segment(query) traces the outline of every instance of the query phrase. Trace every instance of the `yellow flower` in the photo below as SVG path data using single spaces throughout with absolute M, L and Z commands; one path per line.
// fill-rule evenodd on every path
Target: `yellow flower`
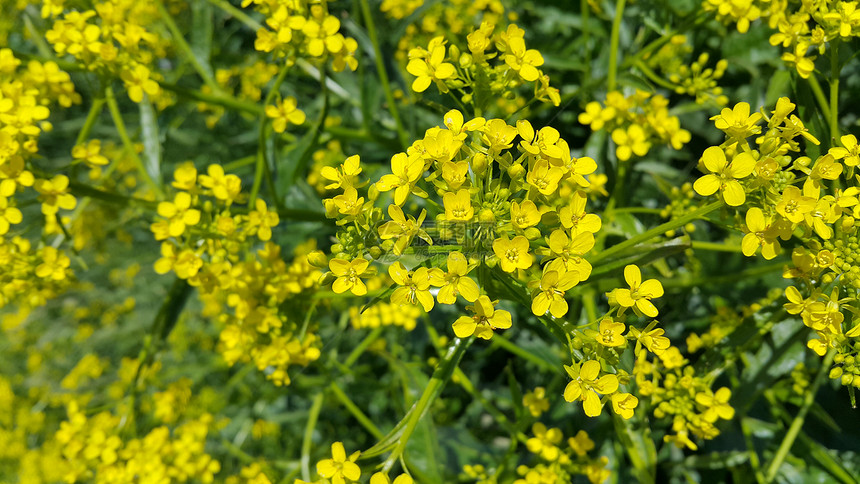
M 639 399 L 633 395 L 628 393 L 618 393 L 611 396 L 611 401 L 614 412 L 625 419 L 629 419 L 634 415 L 634 410 L 638 405 Z
M 730 420 L 734 417 L 735 411 L 729 404 L 731 393 L 730 388 L 722 387 L 715 394 L 710 394 L 710 391 L 697 393 L 694 400 L 701 406 L 705 407 L 704 418 L 711 423 L 716 422 L 719 417 L 725 420 Z
M 70 259 L 62 251 L 50 246 L 46 246 L 41 252 L 42 262 L 36 267 L 35 272 L 37 277 L 45 279 L 62 280 L 67 277 L 67 270 L 70 265 Z
M 507 311 L 494 309 L 495 302 L 489 300 L 486 295 L 481 295 L 474 304 L 466 307 L 473 312 L 475 316 L 461 316 L 452 325 L 455 335 L 459 338 L 466 338 L 473 334 L 477 337 L 488 340 L 492 337 L 494 329 L 507 329 L 511 327 L 512 323 L 511 314 Z
M 647 140 L 645 132 L 641 126 L 637 124 L 631 124 L 626 131 L 620 127 L 612 131 L 612 139 L 616 145 L 616 156 L 621 161 L 628 161 L 634 153 L 640 157 L 646 155 L 651 145 Z
M 494 252 L 499 259 L 502 270 L 506 272 L 513 272 L 517 269 L 526 269 L 532 266 L 534 258 L 529 252 L 529 241 L 523 236 L 517 236 L 512 239 L 508 239 L 506 235 L 501 238 L 495 239 L 493 243 L 493 248 Z
M 761 129 L 757 124 L 762 117 L 762 113 L 756 112 L 750 115 L 750 105 L 745 102 L 739 102 L 731 109 L 727 108 L 723 108 L 720 114 L 709 118 L 714 121 L 716 128 L 726 133 L 730 140 L 741 142 L 750 136 L 761 133 Z
M 568 304 L 564 297 L 564 293 L 576 285 L 580 280 L 578 272 L 570 272 L 560 273 L 553 270 L 549 270 L 544 272 L 539 282 L 538 288 L 534 293 L 531 308 L 534 315 L 543 316 L 549 310 L 551 315 L 557 318 L 563 317 L 568 312 Z
M 392 174 L 383 175 L 381 179 L 376 184 L 378 191 L 385 192 L 394 189 L 394 200 L 396 205 L 401 206 L 405 203 L 406 198 L 424 171 L 424 163 L 421 157 L 415 156 L 408 157 L 406 153 L 396 153 L 391 159 Z
M 793 223 L 800 223 L 804 221 L 804 216 L 815 208 L 816 202 L 815 198 L 804 196 L 799 188 L 790 184 L 785 189 L 780 200 L 775 207 L 778 213 Z
M 226 202 L 230 204 L 238 197 L 241 191 L 241 181 L 238 176 L 232 174 L 226 175 L 222 166 L 217 164 L 207 166 L 207 175 L 199 175 L 198 179 L 201 185 L 212 190 L 212 194 L 218 199 Z
M 540 456 L 544 459 L 551 462 L 557 460 L 560 454 L 560 449 L 556 446 L 562 441 L 563 435 L 560 429 L 556 428 L 552 428 L 548 429 L 543 423 L 538 422 L 533 424 L 532 430 L 534 437 L 527 439 L 526 446 L 529 451 Z
M 157 82 L 151 79 L 149 69 L 140 64 L 135 64 L 132 68 L 123 70 L 120 75 L 121 78 L 125 84 L 129 98 L 136 103 L 141 103 L 145 92 L 150 96 L 154 96 L 160 92 L 160 87 Z
M 527 408 L 533 417 L 538 417 L 545 411 L 549 410 L 549 401 L 546 397 L 546 389 L 543 387 L 536 387 L 533 391 L 527 392 L 523 397 L 523 406 Z
M 577 234 L 571 238 L 564 230 L 559 229 L 553 231 L 547 239 L 550 254 L 546 257 L 554 259 L 547 264 L 545 269 L 561 272 L 578 272 L 581 282 L 589 278 L 592 271 L 592 265 L 582 256 L 593 248 L 595 241 L 593 234 L 589 232 L 584 232 Z
M 391 304 L 402 305 L 406 304 L 415 305 L 420 303 L 427 313 L 434 307 L 434 299 L 430 292 L 431 281 L 438 279 L 437 275 L 425 267 L 421 267 L 413 271 L 407 270 L 401 262 L 396 262 L 389 267 L 388 271 L 393 281 L 401 287 L 396 288 L 390 298 Z
M 174 237 L 178 237 L 185 232 L 186 226 L 195 225 L 200 221 L 200 214 L 199 210 L 191 208 L 192 198 L 187 192 L 178 192 L 173 202 L 160 202 L 157 208 L 158 215 L 167 219 L 167 235 Z
M 377 472 L 372 475 L 370 480 L 370 484 L 413 484 L 414 482 L 413 478 L 407 474 L 402 474 L 396 477 L 393 482 L 391 480 L 388 475 L 381 472 Z
M 629 284 L 630 288 L 617 289 L 615 292 L 616 299 L 619 305 L 626 308 L 631 306 L 637 314 L 641 313 L 653 318 L 657 316 L 658 312 L 656 308 L 650 300 L 662 296 L 664 292 L 661 283 L 655 279 L 650 279 L 643 282 L 641 278 L 641 273 L 639 268 L 635 265 L 631 264 L 626 266 L 624 270 L 625 281 Z
M 348 291 L 357 296 L 364 296 L 367 292 L 367 287 L 361 279 L 361 277 L 366 271 L 370 263 L 367 259 L 359 257 L 351 261 L 337 258 L 333 259 L 329 262 L 329 267 L 332 272 L 338 278 L 333 282 L 332 290 L 338 294 Z
M 626 339 L 623 335 L 626 328 L 625 324 L 607 317 L 601 320 L 597 331 L 590 330 L 589 335 L 593 337 L 596 341 L 604 346 L 611 347 L 618 347 L 626 344 Z
M 568 444 L 573 451 L 579 456 L 585 456 L 587 453 L 595 448 L 595 443 L 591 440 L 586 431 L 580 429 L 575 436 L 568 439 Z
M 547 196 L 551 195 L 557 190 L 558 184 L 564 175 L 564 171 L 560 167 L 550 164 L 548 160 L 544 159 L 539 159 L 531 166 L 526 177 L 526 181 L 535 188 L 542 194 Z
M 535 203 L 529 200 L 526 200 L 521 204 L 515 201 L 511 201 L 510 210 L 511 221 L 515 228 L 522 230 L 537 225 L 540 221 L 541 215 L 536 206 Z
M 443 202 L 445 209 L 447 221 L 470 221 L 474 214 L 469 191 L 465 189 L 460 189 L 456 194 L 451 192 L 445 193 L 443 197 Z
M 264 200 L 258 198 L 255 202 L 255 209 L 248 213 L 248 229 L 249 233 L 254 234 L 262 241 L 270 241 L 272 234 L 271 229 L 279 224 L 279 217 L 277 212 L 268 210 L 267 205 Z
M 335 196 L 332 200 L 340 213 L 344 215 L 357 216 L 361 211 L 364 201 L 364 197 L 358 197 L 358 193 L 356 189 L 352 187 L 347 187 L 343 194 Z
M 459 189 L 467 180 L 469 165 L 467 161 L 460 161 L 456 162 L 450 161 L 446 161 L 442 163 L 442 178 L 448 183 L 449 187 L 453 190 Z
M 836 159 L 841 159 L 845 165 L 850 167 L 860 165 L 860 146 L 855 135 L 848 134 L 841 137 L 840 140 L 842 147 L 834 147 L 829 150 L 829 153 Z
M 602 129 L 605 123 L 615 118 L 616 113 L 615 108 L 611 107 L 603 108 L 599 102 L 593 101 L 587 104 L 584 112 L 580 113 L 577 120 L 582 124 L 590 125 L 591 129 L 595 131 Z
M 336 442 L 331 445 L 332 458 L 319 461 L 316 466 L 317 473 L 324 478 L 331 480 L 332 484 L 343 484 L 348 481 L 356 481 L 360 478 L 361 472 L 359 467 L 355 462 L 360 455 L 360 451 L 355 452 L 347 458 L 342 442 Z
M 333 190 L 341 187 L 345 188 L 354 186 L 353 179 L 362 172 L 359 155 L 355 155 L 348 157 L 338 169 L 331 166 L 326 166 L 322 168 L 320 173 L 322 177 L 332 182 L 324 187 L 327 190 Z
M 542 152 L 547 158 L 560 159 L 564 156 L 564 152 L 559 145 L 560 139 L 560 134 L 556 129 L 549 126 L 542 127 L 536 134 L 530 122 L 526 120 L 518 120 L 516 127 L 517 131 L 522 139 L 520 146 L 522 150 L 533 156 L 539 156 Z
M 779 243 L 776 239 L 778 235 L 772 226 L 772 223 L 769 217 L 766 219 L 761 209 L 757 207 L 750 208 L 746 215 L 746 223 L 748 232 L 744 237 L 741 244 L 743 252 L 745 256 L 753 256 L 759 247 L 762 247 L 762 255 L 767 260 L 774 259 L 781 249 Z
M 597 214 L 588 214 L 585 210 L 587 198 L 584 192 L 578 190 L 575 192 L 569 205 L 562 207 L 559 211 L 560 222 L 564 228 L 571 230 L 572 235 L 575 236 L 582 232 L 598 233 L 603 223 Z
M 70 210 L 74 209 L 77 204 L 75 197 L 67 192 L 69 184 L 69 178 L 65 175 L 58 175 L 50 180 L 44 179 L 37 179 L 32 187 L 41 194 L 42 206 L 42 213 L 46 215 L 52 215 L 57 213 L 59 209 Z
M 72 157 L 76 160 L 80 160 L 92 165 L 100 166 L 107 165 L 109 161 L 101 152 L 101 140 L 94 139 L 89 141 L 86 145 L 77 145 L 72 148 Z
M 265 111 L 267 116 L 272 119 L 272 127 L 275 132 L 282 133 L 286 130 L 288 123 L 296 125 L 304 124 L 306 117 L 305 113 L 297 108 L 297 103 L 295 97 L 288 97 L 275 103 L 275 105 L 267 105 Z
M 464 299 L 470 302 L 476 301 L 479 296 L 479 288 L 477 284 L 474 280 L 467 276 L 469 270 L 468 265 L 468 261 L 462 253 L 458 252 L 451 252 L 447 258 L 447 265 L 448 271 L 443 277 L 442 284 L 437 295 L 438 302 L 444 304 L 454 304 L 458 295 L 462 295 Z
M 539 51 L 532 49 L 527 50 L 524 41 L 522 37 L 511 37 L 508 41 L 508 50 L 504 58 L 505 63 L 520 75 L 522 79 L 528 82 L 532 82 L 538 79 L 540 72 L 537 68 L 544 64 L 544 60 Z
M 595 417 L 601 415 L 602 407 L 599 395 L 604 395 L 613 393 L 618 389 L 619 383 L 616 375 L 608 374 L 598 378 L 600 371 L 600 363 L 594 360 L 588 360 L 581 365 L 563 366 L 572 380 L 567 385 L 562 396 L 568 402 L 582 400 L 585 414 L 590 417 Z
M 427 232 L 421 228 L 426 216 L 426 210 L 422 209 L 417 220 L 411 216 L 406 216 L 399 206 L 393 204 L 388 206 L 388 213 L 392 220 L 382 225 L 379 229 L 379 235 L 382 240 L 397 239 L 393 247 L 393 251 L 396 255 L 400 255 L 410 244 L 416 235 L 429 244 L 431 246 L 433 242 Z
M 736 155 L 731 163 L 727 162 L 724 151 L 718 147 L 708 147 L 702 157 L 702 162 L 711 173 L 700 177 L 694 184 L 694 189 L 700 196 L 709 196 L 719 191 L 728 205 L 737 206 L 743 204 L 746 198 L 744 189 L 737 180 L 744 178 L 752 173 L 756 162 L 749 153 L 741 153 Z
M 8 231 L 11 224 L 18 224 L 22 222 L 23 216 L 20 210 L 14 206 L 10 206 L 7 198 L 0 195 L 0 235 L 5 235 Z
M 416 77 L 412 84 L 412 90 L 419 93 L 426 90 L 429 86 L 431 82 L 435 82 L 442 93 L 448 92 L 448 88 L 442 80 L 454 77 L 456 73 L 454 65 L 444 62 L 445 54 L 445 47 L 442 43 L 442 38 L 438 37 L 430 41 L 429 54 L 426 58 L 414 58 L 409 61 L 406 68 L 409 73 Z

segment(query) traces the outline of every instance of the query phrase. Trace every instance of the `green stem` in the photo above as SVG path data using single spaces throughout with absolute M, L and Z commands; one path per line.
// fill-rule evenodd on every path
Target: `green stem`
M 674 92 L 677 86 L 659 76 L 644 63 L 644 62 L 640 60 L 635 63 L 636 67 L 648 78 L 653 82 L 661 86 Z
M 186 88 L 173 84 L 165 82 L 159 82 L 160 88 L 176 93 L 177 95 L 189 98 L 206 103 L 233 109 L 255 115 L 260 116 L 264 115 L 264 108 L 256 104 L 243 101 L 234 97 L 223 94 L 212 94 L 204 93 L 200 91 Z
M 249 207 L 253 207 L 260 190 L 264 173 L 267 172 L 266 147 L 266 129 L 269 120 L 265 113 L 265 107 L 269 105 L 279 91 L 280 86 L 285 78 L 290 69 L 290 64 L 285 62 L 280 71 L 264 101 L 263 106 L 263 112 L 260 120 L 258 136 L 258 145 L 254 179 L 249 197 Z M 275 198 L 277 206 L 277 198 L 274 192 L 271 195 Z
M 613 208 L 612 214 L 625 213 L 633 213 L 656 214 L 661 214 L 664 210 L 659 208 L 635 207 L 623 207 L 621 208 Z
M 53 56 L 53 51 L 46 41 L 43 35 L 39 33 L 35 26 L 29 13 L 25 13 L 23 16 L 26 29 L 29 34 L 31 39 L 35 44 L 39 52 L 43 57 L 50 58 Z
M 221 93 L 222 89 L 215 80 L 210 71 L 202 65 L 187 42 L 170 14 L 164 6 L 162 0 L 157 0 L 155 4 L 163 21 L 166 25 L 177 45 L 209 88 L 215 93 Z
M 313 433 L 319 416 L 321 411 L 324 396 L 323 392 L 318 392 L 314 398 L 309 413 L 303 437 L 301 452 L 301 462 L 300 462 L 303 481 L 311 481 L 310 464 L 310 455 Z
M 527 361 L 529 361 L 546 370 L 552 372 L 564 373 L 561 368 L 543 359 L 532 352 L 526 350 L 511 342 L 507 339 L 501 336 L 495 336 L 491 341 L 493 346 L 497 346 Z
M 610 46 L 610 55 L 607 80 L 607 90 L 612 91 L 616 89 L 617 62 L 619 46 L 619 41 L 621 22 L 625 6 L 626 0 L 616 0 L 615 14 L 611 31 Z
M 160 198 L 164 196 L 160 186 L 154 181 L 146 169 L 141 159 L 137 153 L 125 127 L 112 87 L 108 85 L 105 90 L 106 101 L 117 131 L 126 149 L 129 153 L 142 178 L 145 182 L 155 193 Z
M 830 83 L 830 117 L 829 115 L 831 140 L 830 147 L 835 146 L 840 134 L 838 122 L 839 118 L 838 113 L 839 85 L 840 81 L 840 70 L 838 53 L 839 38 L 832 40 L 830 47 L 831 72 Z
M 337 384 L 336 382 L 332 382 L 328 387 L 335 397 L 353 416 L 374 438 L 381 439 L 384 435 L 375 425 L 370 418 L 365 415 L 359 408 Z
M 691 243 L 691 248 L 696 249 L 713 251 L 724 252 L 729 252 L 742 253 L 742 249 L 740 245 L 734 244 L 730 244 L 718 243 L 702 241 L 692 240 Z
M 806 393 L 799 411 L 788 430 L 774 458 L 768 468 L 765 479 L 768 483 L 773 481 L 780 467 L 787 456 L 803 425 L 806 415 L 814 402 L 817 392 L 827 375 L 836 353 L 832 348 L 825 357 L 813 383 Z
M 367 349 L 374 342 L 378 339 L 384 330 L 384 327 L 380 327 L 374 328 L 352 351 L 344 362 L 345 367 L 351 367 Z
M 764 476 L 761 470 L 761 464 L 755 448 L 753 436 L 748 424 L 746 423 L 747 419 L 746 415 L 742 415 L 740 419 L 740 424 L 741 430 L 744 436 L 750 463 L 757 483 L 764 484 Z
M 368 35 L 373 46 L 377 71 L 390 113 L 394 119 L 398 137 L 403 148 L 409 146 L 409 141 L 408 136 L 401 119 L 400 114 L 391 89 L 391 85 L 389 81 L 375 25 L 371 13 L 368 0 L 360 0 L 362 14 L 365 20 Z
M 255 32 L 263 27 L 261 24 L 246 14 L 240 9 L 235 7 L 225 0 L 206 0 L 211 4 L 219 8 L 243 23 Z
M 81 145 L 87 140 L 92 129 L 99 116 L 106 101 L 104 96 L 101 96 L 94 99 L 83 126 L 76 139 L 75 145 Z
M 831 115 L 827 99 L 823 91 L 821 86 L 816 77 L 814 73 L 812 73 L 807 80 L 812 91 L 817 100 L 822 113 L 827 120 L 831 119 Z
M 723 201 L 719 200 L 704 206 L 694 211 L 660 225 L 634 237 L 611 247 L 595 255 L 591 260 L 592 264 L 611 257 L 639 244 L 647 241 L 668 231 L 681 227 L 694 220 L 701 218 L 723 206 Z
M 583 79 L 591 79 L 591 59 L 590 38 L 590 6 L 588 0 L 580 0 L 582 31 L 582 39 L 585 59 L 584 60 L 584 66 Z

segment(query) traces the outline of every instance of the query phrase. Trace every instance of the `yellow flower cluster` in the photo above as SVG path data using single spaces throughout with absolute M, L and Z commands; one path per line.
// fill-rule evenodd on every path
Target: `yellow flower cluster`
M 540 68 L 545 60 L 537 50 L 527 48 L 524 39 L 525 31 L 513 24 L 508 25 L 507 30 L 496 33 L 496 25 L 485 21 L 480 27 L 471 31 L 466 37 L 467 49 L 463 49 L 460 43 L 452 43 L 446 47 L 446 37 L 441 35 L 431 39 L 426 48 L 418 47 L 411 49 L 408 54 L 409 61 L 405 69 L 415 78 L 411 86 L 414 92 L 422 93 L 433 83 L 441 93 L 456 92 L 463 103 L 474 105 L 477 114 L 483 113 L 492 108 L 501 107 L 503 112 L 512 113 L 523 106 L 513 101 L 517 99 L 514 89 L 523 84 L 533 84 L 533 99 L 558 106 L 560 102 L 559 91 L 549 85 L 549 77 Z
M 339 242 L 331 248 L 335 256 L 329 263 L 333 291 L 364 295 L 368 291 L 361 279 L 369 276 L 370 259 L 389 254 L 397 256 L 421 250 L 413 244 L 419 239 L 430 248 L 448 252 L 445 271 L 439 267 L 417 267 L 410 271 L 398 260 L 387 268 L 397 286 L 390 298 L 394 305 L 419 305 L 427 312 L 435 306 L 430 287 L 438 287 L 437 302 L 453 305 L 460 295 L 469 303 L 473 315 L 460 317 L 452 326 L 458 338 L 474 334 L 489 339 L 493 330 L 511 327 L 511 315 L 482 293 L 470 272 L 481 264 L 477 254 L 488 254 L 496 270 L 522 278 L 532 293 L 532 310 L 538 316 L 564 317 L 568 309 L 563 293 L 589 277 L 592 267 L 583 257 L 594 246 L 594 233 L 600 229 L 600 218 L 586 212 L 587 195 L 580 190 L 589 184 L 585 177 L 595 171 L 596 164 L 592 158 L 571 156 L 569 147 L 554 128 L 545 127 L 536 132 L 528 121 L 521 120 L 514 127 L 499 119 L 474 118 L 466 123 L 460 111 L 452 110 L 444 116 L 444 127 L 431 128 L 404 153 L 395 154 L 391 160 L 392 171 L 369 188 L 366 201 L 356 188 L 361 171 L 358 156 L 348 158 L 339 169 L 332 168 L 329 179 L 337 178 L 337 185 L 344 193 L 325 200 L 327 213 L 343 227 L 337 235 Z M 428 201 L 417 217 L 404 213 L 402 207 L 412 195 Z M 388 201 L 389 222 L 384 220 L 376 202 Z M 428 208 L 436 212 L 432 228 L 423 224 Z M 432 202 L 431 189 L 442 203 Z M 390 199 L 381 194 L 394 192 Z
M 626 98 L 619 90 L 609 92 L 604 103 L 593 101 L 587 104 L 584 111 L 578 117 L 579 122 L 590 126 L 593 131 L 604 129 L 611 133 L 612 139 L 616 145 L 616 155 L 619 161 L 627 161 L 634 156 L 641 157 L 645 156 L 654 144 L 669 144 L 674 150 L 680 150 L 691 138 L 691 134 L 680 126 L 680 119 L 669 114 L 668 99 L 660 95 L 637 90 Z
M 60 463 L 66 470 L 64 478 L 66 482 L 90 481 L 101 484 L 136 482 L 154 483 L 199 481 L 208 483 L 213 481 L 213 475 L 220 471 L 220 463 L 205 452 L 204 447 L 207 434 L 212 423 L 212 416 L 204 415 L 199 419 L 189 421 L 171 430 L 167 427 L 157 427 L 143 437 L 124 441 L 119 434 L 121 418 L 108 412 L 101 412 L 88 418 L 75 401 L 68 405 L 68 420 L 62 423 L 54 438 L 62 447 L 62 459 Z
M 382 326 L 399 326 L 408 331 L 412 330 L 417 326 L 417 321 L 421 314 L 421 310 L 415 306 L 410 305 L 406 306 L 396 305 L 383 302 L 379 302 L 362 312 L 360 307 L 351 307 L 349 311 L 351 324 L 354 329 L 375 328 Z
M 296 249 L 295 260 L 289 263 L 282 258 L 279 246 L 271 242 L 272 230 L 279 222 L 278 214 L 270 209 L 262 199 L 255 199 L 254 209 L 244 213 L 235 209 L 234 202 L 241 199 L 241 180 L 235 175 L 225 173 L 221 165 L 209 165 L 206 174 L 199 174 L 192 163 L 184 163 L 175 171 L 173 186 L 178 190 L 173 200 L 160 202 L 157 207 L 158 220 L 150 227 L 156 239 L 162 241 L 162 256 L 155 264 L 155 271 L 161 274 L 172 272 L 198 289 L 206 306 L 205 314 L 218 317 L 225 326 L 221 334 L 220 350 L 228 363 L 252 362 L 277 384 L 289 384 L 288 365 L 305 365 L 319 357 L 316 334 L 306 333 L 302 339 L 298 334 L 302 322 L 287 318 L 282 306 L 285 301 L 315 286 L 320 273 L 307 261 L 306 254 L 315 248 L 307 244 Z M 262 247 L 250 253 L 255 239 L 265 243 Z M 225 311 L 225 306 L 231 308 L 232 312 Z
M 671 37 L 668 42 L 653 55 L 644 57 L 647 66 L 643 71 L 647 77 L 652 78 L 657 84 L 671 89 L 676 93 L 695 97 L 696 103 L 722 106 L 728 103 L 728 97 L 723 94 L 722 88 L 718 86 L 717 81 L 723 77 L 728 66 L 728 61 L 722 59 L 717 62 L 714 67 L 707 67 L 710 57 L 708 53 L 703 53 L 694 61 L 689 64 L 683 60 L 694 50 L 688 42 L 687 36 L 678 34 Z M 653 77 L 651 69 L 659 69 L 664 79 L 658 79 Z
M 513 482 L 517 484 L 525 484 L 567 482 L 572 482 L 575 475 L 585 475 L 592 484 L 600 484 L 610 477 L 611 471 L 606 468 L 609 462 L 607 457 L 594 458 L 586 455 L 595 448 L 595 444 L 586 431 L 580 429 L 575 436 L 567 438 L 566 446 L 559 445 L 564 441 L 564 436 L 560 428 L 548 428 L 542 423 L 538 422 L 532 425 L 532 436 L 526 440 L 526 448 L 533 454 L 539 457 L 540 461 L 530 466 L 526 465 L 517 465 L 516 472 L 521 477 Z M 474 474 L 476 469 L 470 469 Z
M 286 58 L 287 64 L 292 64 L 300 57 L 323 63 L 331 59 L 333 68 L 337 73 L 347 68 L 353 71 L 357 68 L 358 64 L 354 56 L 358 46 L 356 40 L 341 34 L 341 21 L 336 17 L 327 13 L 327 1 L 287 0 L 243 0 L 242 6 L 247 7 L 253 3 L 256 10 L 266 15 L 265 27 L 258 29 L 255 44 L 256 50 L 263 52 L 273 52 L 277 58 Z
M 104 74 L 111 74 L 121 79 L 131 100 L 138 103 L 142 101 L 145 94 L 158 105 L 166 107 L 171 101 L 158 84 L 163 79 L 155 69 L 155 61 L 166 57 L 171 45 L 170 40 L 162 35 L 163 29 L 155 24 L 161 16 L 158 9 L 158 2 L 137 2 L 130 0 L 106 0 L 92 4 L 90 9 L 69 9 L 61 2 L 55 3 L 52 8 L 43 8 L 43 16 L 53 19 L 53 26 L 45 35 L 46 39 L 53 47 L 58 56 L 72 55 L 85 69 Z
M 776 31 L 769 39 L 771 45 L 780 45 L 787 50 L 781 58 L 788 64 L 794 66 L 800 76 L 809 79 L 815 68 L 816 53 L 821 56 L 825 53 L 827 46 L 842 41 L 849 41 L 854 37 L 860 36 L 860 13 L 856 2 L 831 0 L 813 2 L 798 0 L 789 0 L 782 2 L 774 2 L 767 0 L 705 0 L 702 7 L 707 11 L 716 12 L 717 18 L 725 22 L 735 22 L 740 33 L 747 33 L 750 23 L 760 18 L 765 18 L 770 28 Z

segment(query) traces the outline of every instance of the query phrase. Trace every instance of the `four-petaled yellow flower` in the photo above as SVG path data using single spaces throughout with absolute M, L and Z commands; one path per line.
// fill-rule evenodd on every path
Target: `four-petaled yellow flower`
M 512 239 L 508 239 L 507 236 L 504 236 L 493 241 L 493 249 L 495 254 L 499 259 L 502 270 L 506 272 L 513 272 L 517 269 L 526 269 L 532 266 L 534 255 L 529 254 L 529 243 L 527 238 L 523 236 L 517 236 Z
M 781 249 L 779 242 L 776 239 L 778 234 L 775 228 L 772 224 L 770 217 L 766 218 L 759 207 L 754 207 L 749 209 L 746 215 L 746 223 L 748 232 L 742 240 L 742 251 L 745 256 L 753 256 L 760 246 L 762 249 L 762 255 L 766 260 L 770 260 L 776 257 Z
M 444 304 L 454 304 L 458 295 L 462 295 L 464 299 L 470 302 L 476 301 L 479 296 L 479 288 L 477 284 L 474 280 L 467 276 L 469 271 L 467 258 L 460 252 L 451 252 L 447 258 L 447 264 L 448 272 L 442 276 L 441 286 L 437 295 L 438 302 Z
M 587 334 L 594 338 L 598 343 L 608 347 L 618 347 L 626 344 L 626 339 L 623 335 L 626 328 L 625 324 L 607 317 L 601 320 L 597 331 L 593 330 L 587 330 Z
M 288 97 L 278 102 L 274 105 L 267 105 L 265 111 L 267 116 L 272 119 L 272 127 L 275 132 L 282 133 L 285 131 L 288 124 L 300 125 L 304 123 L 306 119 L 305 113 L 297 108 L 297 103 L 295 97 Z
M 424 170 L 424 163 L 423 159 L 417 156 L 409 156 L 405 153 L 400 152 L 391 157 L 392 174 L 383 175 L 376 186 L 379 191 L 384 192 L 394 189 L 394 202 L 399 206 L 403 205 L 408 195 L 413 189 L 415 184 L 422 174 Z
M 708 147 L 702 157 L 702 162 L 711 173 L 705 175 L 696 180 L 694 184 L 694 189 L 699 195 L 709 196 L 719 191 L 728 205 L 733 206 L 739 206 L 746 200 L 744 188 L 737 180 L 749 176 L 755 167 L 756 161 L 749 153 L 738 153 L 730 163 L 727 161 L 724 151 L 718 147 Z
M 546 460 L 552 462 L 559 458 L 560 452 L 558 445 L 563 440 L 563 434 L 559 428 L 547 428 L 543 423 L 537 422 L 532 425 L 532 430 L 534 437 L 528 439 L 526 445 L 529 451 L 540 456 Z
M 444 194 L 443 200 L 447 221 L 470 221 L 474 214 L 474 210 L 471 204 L 471 199 L 469 191 L 465 189 L 461 189 L 455 193 L 449 192 Z
M 414 58 L 409 61 L 406 68 L 409 73 L 416 77 L 412 84 L 413 91 L 418 92 L 423 92 L 428 88 L 431 82 L 435 82 L 440 91 L 444 93 L 449 91 L 443 80 L 451 78 L 455 76 L 456 72 L 454 65 L 444 61 L 445 53 L 445 47 L 442 43 L 442 37 L 437 37 L 430 42 L 428 55 L 424 58 Z
M 705 408 L 704 419 L 712 423 L 717 421 L 720 418 L 726 420 L 730 420 L 734 417 L 735 411 L 729 404 L 731 396 L 731 390 L 723 386 L 712 395 L 704 392 L 697 393 L 695 399 L 697 403 Z
M 474 313 L 474 316 L 461 316 L 452 325 L 455 335 L 459 338 L 465 338 L 474 334 L 476 337 L 488 340 L 493 336 L 493 329 L 507 329 L 511 327 L 512 323 L 512 319 L 511 315 L 508 311 L 495 309 L 495 305 L 497 301 L 492 301 L 485 295 L 479 296 L 474 305 L 467 306 L 466 308 Z
M 614 412 L 625 419 L 629 419 L 634 415 L 634 410 L 638 405 L 639 399 L 630 393 L 617 393 L 611 396 L 611 401 Z
M 430 245 L 434 242 L 422 227 L 427 211 L 422 209 L 417 220 L 410 215 L 407 217 L 399 206 L 392 204 L 388 206 L 388 213 L 392 220 L 380 226 L 378 233 L 382 240 L 396 239 L 392 250 L 396 255 L 400 255 L 409 246 L 416 235 Z
M 860 145 L 855 135 L 849 134 L 841 137 L 840 140 L 842 147 L 835 147 L 830 149 L 829 152 L 835 159 L 841 159 L 845 165 L 851 167 L 860 165 Z
M 407 270 L 401 262 L 396 262 L 388 268 L 389 274 L 394 282 L 400 286 L 392 294 L 390 298 L 391 304 L 400 305 L 408 304 L 413 305 L 420 304 L 427 313 L 434 307 L 434 299 L 430 292 L 431 281 L 438 281 L 438 275 L 439 269 L 433 269 L 433 272 L 425 267 L 421 267 L 413 271 Z
M 535 49 L 526 49 L 524 41 L 522 37 L 511 37 L 508 42 L 509 51 L 504 58 L 506 64 L 519 74 L 522 79 L 528 82 L 532 82 L 538 79 L 540 72 L 537 68 L 543 65 L 544 60 L 541 54 Z
M 568 304 L 564 296 L 565 292 L 575 286 L 580 281 L 579 272 L 566 272 L 560 273 L 553 270 L 549 270 L 544 272 L 538 284 L 538 288 L 534 292 L 531 308 L 533 313 L 538 316 L 543 316 L 549 310 L 552 317 L 561 318 L 568 312 Z
M 361 279 L 361 277 L 366 271 L 371 261 L 363 258 L 359 257 L 351 261 L 337 258 L 333 259 L 329 262 L 329 267 L 332 273 L 337 277 L 332 286 L 332 290 L 338 294 L 348 291 L 357 296 L 364 296 L 367 292 L 367 287 Z
M 360 478 L 361 472 L 359 467 L 355 462 L 360 454 L 360 450 L 347 457 L 342 442 L 336 442 L 331 445 L 332 458 L 319 461 L 316 466 L 317 473 L 324 478 L 329 479 L 332 484 L 344 484 L 348 481 L 356 481 Z
M 649 151 L 651 144 L 647 141 L 647 137 L 642 127 L 637 124 L 631 124 L 626 131 L 621 128 L 616 128 L 612 133 L 612 140 L 617 145 L 616 150 L 616 155 L 619 161 L 628 161 L 634 154 L 640 157 L 645 156 Z
M 191 195 L 185 192 L 178 192 L 173 202 L 160 202 L 157 208 L 158 215 L 167 219 L 166 235 L 172 237 L 178 237 L 184 233 L 187 226 L 196 225 L 200 220 L 201 215 L 199 210 L 191 208 L 192 200 Z M 167 237 L 159 237 L 159 231 L 156 231 L 156 240 L 162 240 Z M 152 226 L 155 229 L 158 222 Z
M 616 289 L 615 294 L 616 300 L 621 307 L 628 308 L 633 308 L 636 313 L 640 313 L 652 318 L 658 316 L 658 311 L 651 301 L 652 298 L 657 298 L 662 296 L 664 292 L 661 283 L 655 279 L 650 279 L 643 282 L 641 276 L 640 269 L 635 265 L 631 264 L 626 266 L 624 270 L 624 277 L 630 288 Z
M 510 210 L 511 221 L 514 227 L 521 230 L 537 225 L 540 221 L 541 215 L 533 201 L 529 200 L 525 200 L 521 204 L 515 201 L 511 201 Z
M 732 109 L 728 108 L 723 108 L 720 114 L 709 118 L 714 121 L 716 128 L 722 131 L 732 140 L 740 142 L 744 140 L 748 137 L 760 133 L 761 129 L 757 124 L 762 117 L 762 113 L 756 112 L 750 115 L 750 105 L 745 102 L 739 102 Z
M 609 374 L 599 377 L 600 371 L 600 362 L 593 360 L 588 360 L 581 365 L 563 366 L 572 380 L 567 385 L 562 396 L 568 402 L 582 400 L 585 414 L 590 417 L 595 417 L 601 415 L 602 407 L 600 396 L 614 393 L 618 389 L 619 383 L 615 374 Z

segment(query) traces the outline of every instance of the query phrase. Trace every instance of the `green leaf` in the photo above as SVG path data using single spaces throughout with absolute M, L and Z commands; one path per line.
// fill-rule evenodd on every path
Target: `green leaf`
M 152 179 L 161 184 L 161 146 L 157 116 L 153 106 L 146 96 L 143 101 L 138 104 L 140 114 L 141 138 L 144 149 L 141 155 L 146 169 Z
M 211 75 L 213 75 L 213 70 L 210 62 L 210 58 L 212 49 L 213 27 L 213 9 L 211 3 L 204 1 L 190 2 L 192 14 L 192 26 L 190 34 L 190 47 L 193 54 L 202 67 Z

